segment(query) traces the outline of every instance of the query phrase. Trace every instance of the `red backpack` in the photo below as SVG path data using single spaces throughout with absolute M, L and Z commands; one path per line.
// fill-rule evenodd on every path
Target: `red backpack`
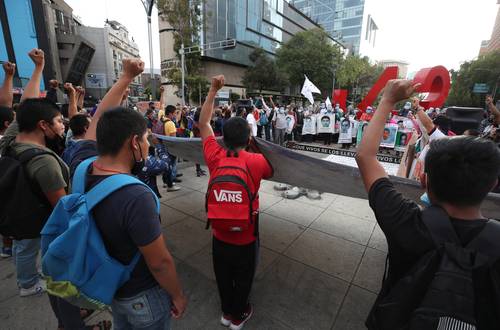
M 220 160 L 218 165 L 211 175 L 206 195 L 207 229 L 211 225 L 213 229 L 232 232 L 241 232 L 247 230 L 253 222 L 253 217 L 254 213 L 252 205 L 256 195 L 252 191 L 254 184 L 252 178 L 245 161 L 236 156 L 232 158 L 228 156 Z

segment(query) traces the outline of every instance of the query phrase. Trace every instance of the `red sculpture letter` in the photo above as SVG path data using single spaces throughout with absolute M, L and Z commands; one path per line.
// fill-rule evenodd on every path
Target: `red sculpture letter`
M 430 93 L 419 103 L 426 109 L 433 107 L 442 107 L 445 102 L 450 90 L 450 76 L 448 71 L 443 65 L 430 68 L 425 68 L 419 71 L 415 76 L 413 82 L 423 84 L 416 90 L 420 93 Z

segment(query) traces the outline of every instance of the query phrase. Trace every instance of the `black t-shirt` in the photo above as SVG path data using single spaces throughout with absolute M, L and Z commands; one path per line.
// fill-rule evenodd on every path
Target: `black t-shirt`
M 156 202 L 150 190 L 142 185 L 131 185 L 123 188 L 113 193 L 96 206 L 93 211 L 93 217 L 100 232 L 105 246 L 110 256 L 125 265 L 129 264 L 138 251 L 138 247 L 148 245 L 161 235 L 161 230 L 159 216 L 156 211 Z M 124 298 L 136 295 L 140 292 L 158 285 L 146 264 L 142 255 L 128 280 L 117 292 L 115 297 Z M 84 141 L 75 152 L 70 162 L 72 176 L 78 164 L 90 156 L 89 154 L 97 155 L 96 144 L 92 141 Z M 109 176 L 96 176 L 89 173 L 87 177 L 86 186 L 87 191 Z
M 387 178 L 383 178 L 376 181 L 373 185 L 369 193 L 369 203 L 375 214 L 378 223 L 385 235 L 388 243 L 390 272 L 394 280 L 401 278 L 425 253 L 435 248 L 431 235 L 422 220 L 422 212 L 417 203 L 411 200 L 404 198 L 402 194 L 397 191 L 391 181 Z M 483 228 L 487 221 L 486 219 L 470 220 L 463 220 L 451 218 L 451 222 L 463 246 L 467 245 Z

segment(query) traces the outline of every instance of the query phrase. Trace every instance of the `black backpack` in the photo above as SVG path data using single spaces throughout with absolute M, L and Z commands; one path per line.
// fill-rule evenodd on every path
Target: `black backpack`
M 31 148 L 17 155 L 11 147 L 7 147 L 0 158 L 0 200 L 2 201 L 0 205 L 0 234 L 7 237 L 12 237 L 17 240 L 26 239 L 31 239 L 40 237 L 40 232 L 52 211 L 52 207 L 46 198 L 38 184 L 30 178 L 26 170 L 26 164 L 32 159 L 37 156 L 51 153 L 39 148 Z
M 387 275 L 387 264 L 381 291 L 371 311 L 366 323 L 369 329 L 389 330 L 402 329 L 426 329 L 449 330 L 454 329 L 467 330 L 500 329 L 500 277 L 498 261 L 500 257 L 500 223 L 490 219 L 481 231 L 467 246 L 463 247 L 445 211 L 438 207 L 430 207 L 422 212 L 422 220 L 430 232 L 436 248 L 422 256 L 416 264 L 401 278 L 391 283 Z

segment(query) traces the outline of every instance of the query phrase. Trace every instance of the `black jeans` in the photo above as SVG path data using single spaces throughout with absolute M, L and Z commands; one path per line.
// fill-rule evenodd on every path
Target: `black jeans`
M 271 124 L 269 124 L 264 126 L 265 137 L 266 141 L 274 141 L 274 139 L 271 134 Z
M 80 308 L 71 304 L 63 299 L 49 294 L 48 297 L 53 311 L 58 321 L 58 327 L 66 329 L 75 330 L 86 329 L 85 324 L 80 315 Z
M 215 275 L 221 301 L 221 307 L 224 314 L 228 314 L 236 318 L 241 318 L 247 307 L 250 293 L 256 268 L 257 258 L 258 240 L 246 245 L 235 245 L 226 243 L 213 237 L 213 263 Z
M 260 125 L 258 125 L 257 128 L 258 128 L 257 131 L 257 137 L 262 138 L 262 137 L 264 126 Z

